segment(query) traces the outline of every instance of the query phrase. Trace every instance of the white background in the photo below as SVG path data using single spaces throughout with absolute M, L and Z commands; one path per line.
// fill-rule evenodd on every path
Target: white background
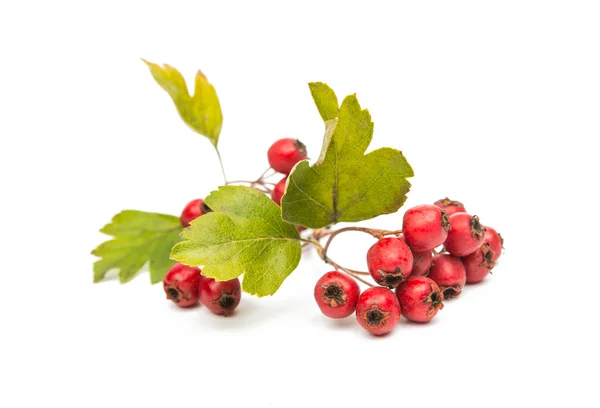
M 598 332 L 598 149 L 594 147 L 600 133 L 600 12 L 597 1 L 494 1 L 391 2 L 386 6 L 372 2 L 164 2 L 3 2 L 0 6 L 0 184 L 2 275 L 0 302 L 0 405 L 7 407 L 36 406 L 100 407 L 163 406 L 291 407 L 302 406 L 421 406 L 592 405 L 597 402 Z M 480 285 L 470 286 L 427 326 L 402 322 L 390 336 L 371 338 L 353 320 L 331 321 L 319 314 L 311 294 L 315 281 L 329 269 L 310 252 L 274 297 L 263 299 L 244 297 L 235 318 L 212 317 L 203 307 L 182 311 L 166 301 L 160 285 L 150 286 L 146 272 L 124 287 L 113 281 L 92 285 L 92 249 L 106 238 L 97 231 L 123 208 L 178 214 L 188 200 L 206 195 L 222 181 L 210 142 L 190 131 L 180 120 L 168 97 L 154 82 L 140 57 L 178 67 L 189 81 L 199 67 L 217 88 L 225 117 L 220 145 L 229 178 L 255 178 L 266 166 L 266 149 L 278 137 L 298 137 L 308 145 L 310 156 L 317 157 L 324 128 L 305 84 L 325 80 L 342 97 L 355 91 L 376 122 L 372 147 L 400 147 L 416 171 L 407 206 L 431 202 L 446 195 L 464 202 L 469 210 L 504 234 L 506 250 L 493 276 Z M 332 247 L 332 257 L 361 269 L 371 238 L 350 234 Z M 375 227 L 400 228 L 402 212 L 363 223 Z

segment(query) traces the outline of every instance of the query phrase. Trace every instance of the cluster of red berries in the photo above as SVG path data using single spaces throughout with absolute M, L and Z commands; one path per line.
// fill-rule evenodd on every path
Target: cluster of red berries
M 190 267 L 177 262 L 167 273 L 163 282 L 164 291 L 169 299 L 181 307 L 195 306 L 199 301 L 212 312 L 219 315 L 230 315 L 239 304 L 241 297 L 240 282 L 238 278 L 229 281 L 219 282 L 211 278 L 203 276 L 200 269 L 196 267 Z M 275 184 L 270 194 L 273 201 L 280 205 L 281 198 L 284 194 L 287 177 L 296 163 L 307 158 L 306 147 L 299 140 L 284 138 L 275 142 L 268 151 L 268 160 L 271 168 L 286 176 Z M 196 199 L 189 202 L 184 208 L 181 214 L 180 219 L 182 226 L 187 228 L 194 219 L 213 211 L 200 199 Z M 257 180 L 257 184 L 263 180 Z
M 180 307 L 186 307 L 195 306 L 199 301 L 212 312 L 218 315 L 222 315 L 226 316 L 232 314 L 240 302 L 241 296 L 241 288 L 239 279 L 237 278 L 227 281 L 218 282 L 211 278 L 203 276 L 200 269 L 196 267 L 192 267 L 177 263 L 168 271 L 163 282 L 164 290 L 168 298 Z
M 327 273 L 320 278 L 315 286 L 314 297 L 323 314 L 332 318 L 343 318 L 355 313 L 359 324 L 375 336 L 390 332 L 397 324 L 401 315 L 411 321 L 426 322 L 432 319 L 443 306 L 443 300 L 460 295 L 465 284 L 479 282 L 488 274 L 501 254 L 503 243 L 502 237 L 493 228 L 482 226 L 478 217 L 467 214 L 462 203 L 445 198 L 432 205 L 419 205 L 408 210 L 403 217 L 402 236 L 380 238 L 367 252 L 367 263 L 371 277 L 381 286 L 368 288 L 362 294 L 357 283 L 350 275 L 335 271 Z M 443 249 L 436 251 L 443 244 Z

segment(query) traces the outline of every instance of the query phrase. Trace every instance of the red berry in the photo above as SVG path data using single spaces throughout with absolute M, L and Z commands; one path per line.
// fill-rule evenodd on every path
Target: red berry
M 427 277 L 433 280 L 440 288 L 445 299 L 460 295 L 461 292 L 466 282 L 466 273 L 464 265 L 459 258 L 446 254 L 438 254 L 433 259 L 432 266 Z
M 430 269 L 433 256 L 432 251 L 416 252 L 411 250 L 413 257 L 413 266 L 411 271 L 411 275 L 416 276 L 426 276 Z M 402 234 L 397 238 L 405 240 Z
M 163 287 L 168 299 L 172 300 L 176 304 L 181 307 L 189 307 L 197 304 L 199 299 L 199 290 L 200 284 L 203 279 L 200 268 L 187 266 L 180 263 L 177 263 L 170 268 L 163 281 Z
M 375 244 L 371 246 L 367 253 L 367 262 L 369 271 L 374 280 L 380 285 L 394 288 L 409 276 L 413 267 L 413 254 L 405 242 L 401 239 L 393 237 L 379 239 Z
M 434 205 L 445 211 L 449 216 L 455 213 L 466 212 L 464 205 L 460 201 L 450 200 L 447 196 L 446 198 L 435 201 Z
M 443 247 L 451 254 L 457 256 L 466 256 L 476 251 L 483 243 L 486 228 L 481 225 L 477 216 L 472 216 L 466 213 L 457 213 L 449 217 L 451 228 Z
M 466 283 L 475 283 L 479 282 L 485 278 L 494 266 L 493 258 L 494 254 L 489 243 L 485 243 L 481 248 L 466 256 L 461 258 L 462 261 L 465 267 L 466 275 Z
M 307 153 L 305 145 L 296 139 L 289 138 L 285 138 L 277 141 L 268 149 L 268 160 L 271 167 L 277 172 L 288 175 L 296 163 L 307 158 Z
M 314 291 L 314 297 L 322 313 L 326 316 L 332 318 L 343 318 L 349 316 L 355 311 L 360 292 L 360 288 L 355 280 L 349 276 L 340 272 L 333 271 L 325 274 L 317 281 Z
M 406 242 L 413 252 L 418 252 L 429 251 L 443 244 L 447 237 L 450 226 L 446 213 L 439 208 L 433 205 L 419 205 L 408 210 L 405 214 L 403 220 L 403 233 Z
M 403 316 L 412 321 L 419 322 L 426 322 L 432 319 L 443 306 L 443 295 L 438 286 L 433 280 L 423 276 L 410 276 L 407 280 L 400 284 L 396 290 L 396 294 L 400 304 Z
M 427 251 L 423 252 L 413 252 L 413 268 L 411 272 L 411 276 L 426 276 L 428 273 L 431 267 L 433 256 L 432 251 Z
M 241 298 L 241 288 L 239 279 L 237 278 L 227 281 L 216 281 L 212 278 L 204 277 L 200 285 L 200 302 L 208 308 L 212 312 L 218 315 L 222 315 L 226 316 L 232 314 L 239 303 Z
M 359 297 L 356 309 L 356 317 L 359 324 L 373 335 L 382 335 L 388 333 L 395 327 L 399 320 L 401 311 L 398 300 L 392 291 L 386 288 L 380 287 L 371 287 L 363 292 Z
M 501 235 L 494 229 L 490 227 L 485 227 L 486 231 L 484 237 L 484 244 L 489 243 L 492 254 L 492 261 L 495 262 L 500 256 L 502 252 L 503 246 L 503 239 Z
M 272 200 L 277 204 L 280 205 L 283 194 L 284 196 L 287 179 L 287 177 L 285 177 L 276 184 L 273 189 L 271 196 Z
M 189 202 L 184 208 L 180 217 L 181 224 L 185 227 L 188 227 L 193 220 L 200 216 L 212 211 L 204 202 L 202 199 L 196 199 Z

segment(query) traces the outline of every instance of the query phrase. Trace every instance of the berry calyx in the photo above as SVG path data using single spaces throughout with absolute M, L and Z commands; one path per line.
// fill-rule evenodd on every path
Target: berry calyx
M 421 276 L 410 276 L 406 281 L 400 284 L 396 290 L 396 295 L 399 301 L 403 315 L 409 320 L 417 322 L 426 322 L 432 319 L 443 306 L 443 295 L 438 286 L 435 282 L 427 277 Z
M 200 216 L 212 211 L 204 202 L 204 200 L 200 199 L 196 199 L 189 202 L 184 208 L 181 214 L 180 218 L 181 224 L 185 227 L 189 227 L 192 221 Z
M 403 223 L 403 234 L 406 242 L 413 252 L 418 252 L 431 251 L 445 242 L 451 227 L 448 221 L 448 217 L 445 211 L 433 205 L 419 205 L 410 209 L 404 214 Z
M 401 310 L 398 300 L 392 291 L 386 288 L 380 287 L 371 287 L 363 292 L 359 297 L 356 309 L 356 317 L 359 324 L 373 335 L 382 335 L 391 331 L 399 321 Z
M 288 138 L 283 138 L 272 144 L 268 151 L 268 160 L 271 167 L 277 172 L 288 175 L 296 163 L 307 158 L 307 154 L 306 147 L 303 143 L 296 139 Z
M 433 257 L 432 266 L 427 277 L 433 280 L 440 288 L 445 299 L 458 296 L 462 291 L 466 282 L 466 273 L 464 265 L 459 258 L 446 254 L 440 254 Z
M 467 212 L 464 206 L 461 202 L 449 199 L 447 196 L 443 199 L 437 200 L 434 205 L 445 211 L 449 216 L 456 213 L 463 212 Z
M 360 292 L 360 288 L 355 280 L 349 276 L 340 272 L 334 271 L 324 274 L 317 282 L 314 289 L 314 298 L 321 311 L 325 316 L 336 319 L 348 317 L 355 311 Z
M 484 243 L 480 248 L 471 254 L 461 258 L 466 272 L 466 283 L 476 283 L 482 281 L 491 271 L 495 264 L 493 260 L 494 253 L 491 247 L 490 243 Z
M 200 284 L 200 291 L 199 295 L 201 303 L 207 307 L 212 313 L 219 315 L 227 316 L 233 313 L 240 301 L 241 297 L 241 286 L 238 278 L 226 281 L 217 281 L 211 278 L 204 277 Z
M 393 237 L 379 239 L 375 244 L 371 246 L 367 253 L 367 262 L 369 271 L 374 280 L 379 284 L 390 288 L 394 288 L 408 277 L 413 267 L 413 254 L 405 242 L 401 239 Z
M 285 192 L 286 183 L 287 181 L 287 177 L 286 177 L 282 179 L 275 185 L 271 194 L 271 197 L 274 202 L 279 205 L 281 204 L 281 199 Z
M 489 244 L 489 248 L 491 251 L 491 261 L 494 262 L 499 258 L 502 252 L 503 246 L 504 241 L 501 235 L 494 229 L 486 226 L 486 231 L 484 237 L 484 244 L 487 243 Z M 485 254 L 489 257 L 490 255 Z
M 199 298 L 199 289 L 202 277 L 200 268 L 187 266 L 177 262 L 167 273 L 163 281 L 163 287 L 168 299 L 172 301 L 180 307 L 187 307 L 197 305 Z
M 472 216 L 466 213 L 457 213 L 449 217 L 451 228 L 448 234 L 444 247 L 450 254 L 457 256 L 466 256 L 476 251 L 483 244 L 486 228 L 480 224 L 478 216 Z

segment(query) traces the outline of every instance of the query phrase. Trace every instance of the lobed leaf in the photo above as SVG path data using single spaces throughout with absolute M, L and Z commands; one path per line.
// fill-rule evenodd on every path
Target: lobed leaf
M 389 148 L 383 148 L 364 154 L 371 142 L 373 134 L 373 124 L 369 112 L 361 108 L 355 95 L 346 96 L 334 119 L 337 97 L 327 85 L 320 83 L 312 83 L 309 87 L 321 116 L 325 120 L 326 130 L 321 154 L 317 162 L 311 167 L 307 161 L 298 163 L 289 177 L 286 190 L 281 202 L 283 219 L 288 222 L 312 228 L 319 228 L 342 221 L 353 222 L 369 219 L 382 214 L 396 212 L 406 200 L 406 194 L 411 187 L 407 179 L 415 174 L 400 150 Z
M 184 231 L 182 235 L 185 241 L 176 244 L 171 253 L 172 258 L 188 265 L 203 266 L 202 274 L 220 281 L 229 280 L 244 274 L 242 286 L 244 291 L 261 296 L 271 295 L 275 293 L 286 278 L 298 265 L 301 255 L 300 236 L 295 226 L 282 220 L 279 206 L 266 196 L 254 189 L 241 186 L 222 186 L 216 191 L 211 192 L 205 201 L 213 211 L 193 221 L 190 227 Z
M 166 64 L 162 66 L 143 60 L 149 68 L 152 75 L 156 81 L 171 97 L 183 121 L 196 132 L 207 137 L 212 142 L 214 146 L 217 146 L 223 119 L 219 100 L 214 87 L 208 81 L 205 75 L 200 71 L 197 72 L 195 79 L 194 95 L 190 97 L 184 78 L 178 70 Z
M 152 284 L 161 282 L 169 269 L 175 262 L 168 257 L 172 247 L 181 240 L 179 236 L 183 228 L 178 217 L 169 215 L 129 210 L 125 210 L 113 217 L 112 222 L 107 225 L 100 231 L 115 238 L 105 242 L 92 251 L 92 254 L 102 258 L 94 263 L 94 282 L 102 281 L 110 270 L 118 268 L 120 282 L 125 283 L 133 279 L 142 267 L 149 261 L 149 271 Z

